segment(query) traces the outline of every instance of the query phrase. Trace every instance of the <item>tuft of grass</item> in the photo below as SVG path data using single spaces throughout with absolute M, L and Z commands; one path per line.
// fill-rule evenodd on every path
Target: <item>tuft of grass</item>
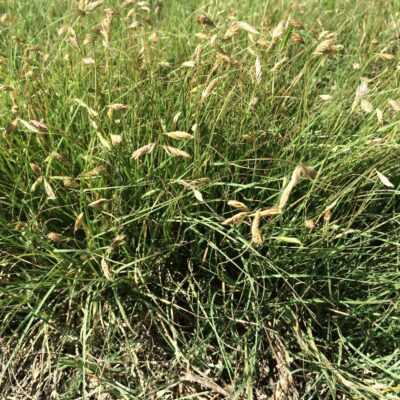
M 400 394 L 400 253 L 399 194 L 400 124 L 398 3 L 379 0 L 364 2 L 354 0 L 293 2 L 288 0 L 250 1 L 180 1 L 7 0 L 0 7 L 0 398 L 107 399 L 398 399 Z

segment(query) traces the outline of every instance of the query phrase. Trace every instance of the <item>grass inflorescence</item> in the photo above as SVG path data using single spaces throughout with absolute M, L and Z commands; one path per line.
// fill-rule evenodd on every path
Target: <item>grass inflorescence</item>
M 9 0 L 0 6 L 0 397 L 7 399 L 310 399 L 397 399 L 400 395 L 400 292 L 399 209 L 400 111 L 399 14 L 397 1 L 292 1 L 96 0 L 24 1 Z

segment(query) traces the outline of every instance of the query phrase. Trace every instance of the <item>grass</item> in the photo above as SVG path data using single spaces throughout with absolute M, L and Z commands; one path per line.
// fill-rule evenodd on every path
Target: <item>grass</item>
M 398 1 L 213 1 L 175 0 L 136 2 L 120 8 L 121 1 L 107 0 L 100 4 L 81 1 L 9 0 L 1 4 L 0 45 L 0 125 L 4 133 L 0 139 L 0 398 L 13 399 L 398 399 L 400 395 L 399 245 L 400 67 L 398 63 L 400 25 Z M 237 224 L 223 222 L 240 212 L 247 212 Z M 260 218 L 258 211 L 278 207 L 270 217 Z

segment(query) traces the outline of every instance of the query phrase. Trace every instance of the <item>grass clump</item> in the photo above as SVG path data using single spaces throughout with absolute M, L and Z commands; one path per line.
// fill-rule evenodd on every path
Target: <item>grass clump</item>
M 4 398 L 105 399 L 397 399 L 400 393 L 399 252 L 399 113 L 398 14 L 396 2 L 323 1 L 319 2 L 269 1 L 80 1 L 10 0 L 0 6 L 0 125 L 3 131 L 0 140 L 0 396 Z

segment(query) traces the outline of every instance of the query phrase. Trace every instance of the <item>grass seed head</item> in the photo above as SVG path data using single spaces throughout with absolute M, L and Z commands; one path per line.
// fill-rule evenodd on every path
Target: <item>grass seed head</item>
M 171 146 L 163 145 L 163 149 L 167 152 L 167 154 L 177 157 L 189 158 L 191 157 L 188 153 L 184 151 Z
M 252 241 L 254 244 L 259 245 L 263 244 L 264 241 L 260 230 L 260 211 L 257 211 L 253 219 L 251 227 Z
M 272 208 L 263 209 L 265 210 L 260 210 L 259 213 L 260 218 L 263 218 L 272 216 L 281 214 L 281 209 L 274 207 L 270 207 Z
M 394 188 L 394 186 L 392 182 L 383 174 L 376 170 L 376 173 L 379 179 L 383 185 L 390 188 Z
M 222 225 L 229 226 L 234 225 L 242 221 L 248 214 L 248 212 L 244 211 L 242 211 L 223 221 L 222 224 Z
M 111 134 L 110 137 L 112 146 L 115 147 L 116 147 L 122 144 L 123 140 L 122 136 L 120 135 L 115 134 Z
M 300 22 L 292 18 L 289 18 L 289 24 L 293 26 L 296 29 L 300 30 L 304 30 L 304 25 Z
M 102 198 L 99 199 L 94 201 L 90 203 L 89 204 L 88 206 L 92 208 L 97 208 L 101 206 L 107 202 L 108 202 L 108 199 Z
M 44 189 L 48 199 L 51 200 L 55 200 L 56 198 L 56 196 L 51 186 L 47 180 L 46 178 L 43 178 Z
M 133 152 L 131 158 L 135 159 L 135 160 L 143 156 L 151 153 L 154 149 L 156 144 L 154 143 L 150 143 L 140 148 Z
M 247 206 L 243 203 L 239 201 L 233 200 L 229 200 L 228 203 L 229 206 L 242 211 L 247 211 L 249 210 Z
M 390 106 L 391 106 L 394 111 L 399 112 L 400 112 L 400 101 L 390 100 L 388 102 Z
M 38 176 L 42 174 L 42 170 L 41 169 L 38 165 L 34 163 L 30 163 L 30 167 L 32 171 L 35 175 L 39 175 Z
M 186 132 L 178 131 L 174 131 L 172 132 L 168 132 L 163 134 L 174 139 L 182 140 L 183 139 L 192 139 L 193 137 L 193 135 Z
M 69 36 L 68 39 L 68 41 L 70 44 L 74 49 L 79 51 L 80 50 L 80 46 L 78 40 L 76 36 Z
M 15 229 L 16 231 L 20 231 L 28 226 L 27 222 L 21 221 L 17 221 L 15 224 Z
M 313 230 L 315 228 L 315 224 L 313 220 L 312 219 L 308 219 L 305 221 L 305 225 L 308 229 Z
M 50 232 L 49 234 L 48 232 L 47 238 L 53 242 L 62 242 L 68 240 L 67 238 L 62 235 L 55 232 Z
M 76 218 L 74 226 L 74 232 L 75 232 L 81 229 L 83 224 L 84 214 L 82 211 Z

